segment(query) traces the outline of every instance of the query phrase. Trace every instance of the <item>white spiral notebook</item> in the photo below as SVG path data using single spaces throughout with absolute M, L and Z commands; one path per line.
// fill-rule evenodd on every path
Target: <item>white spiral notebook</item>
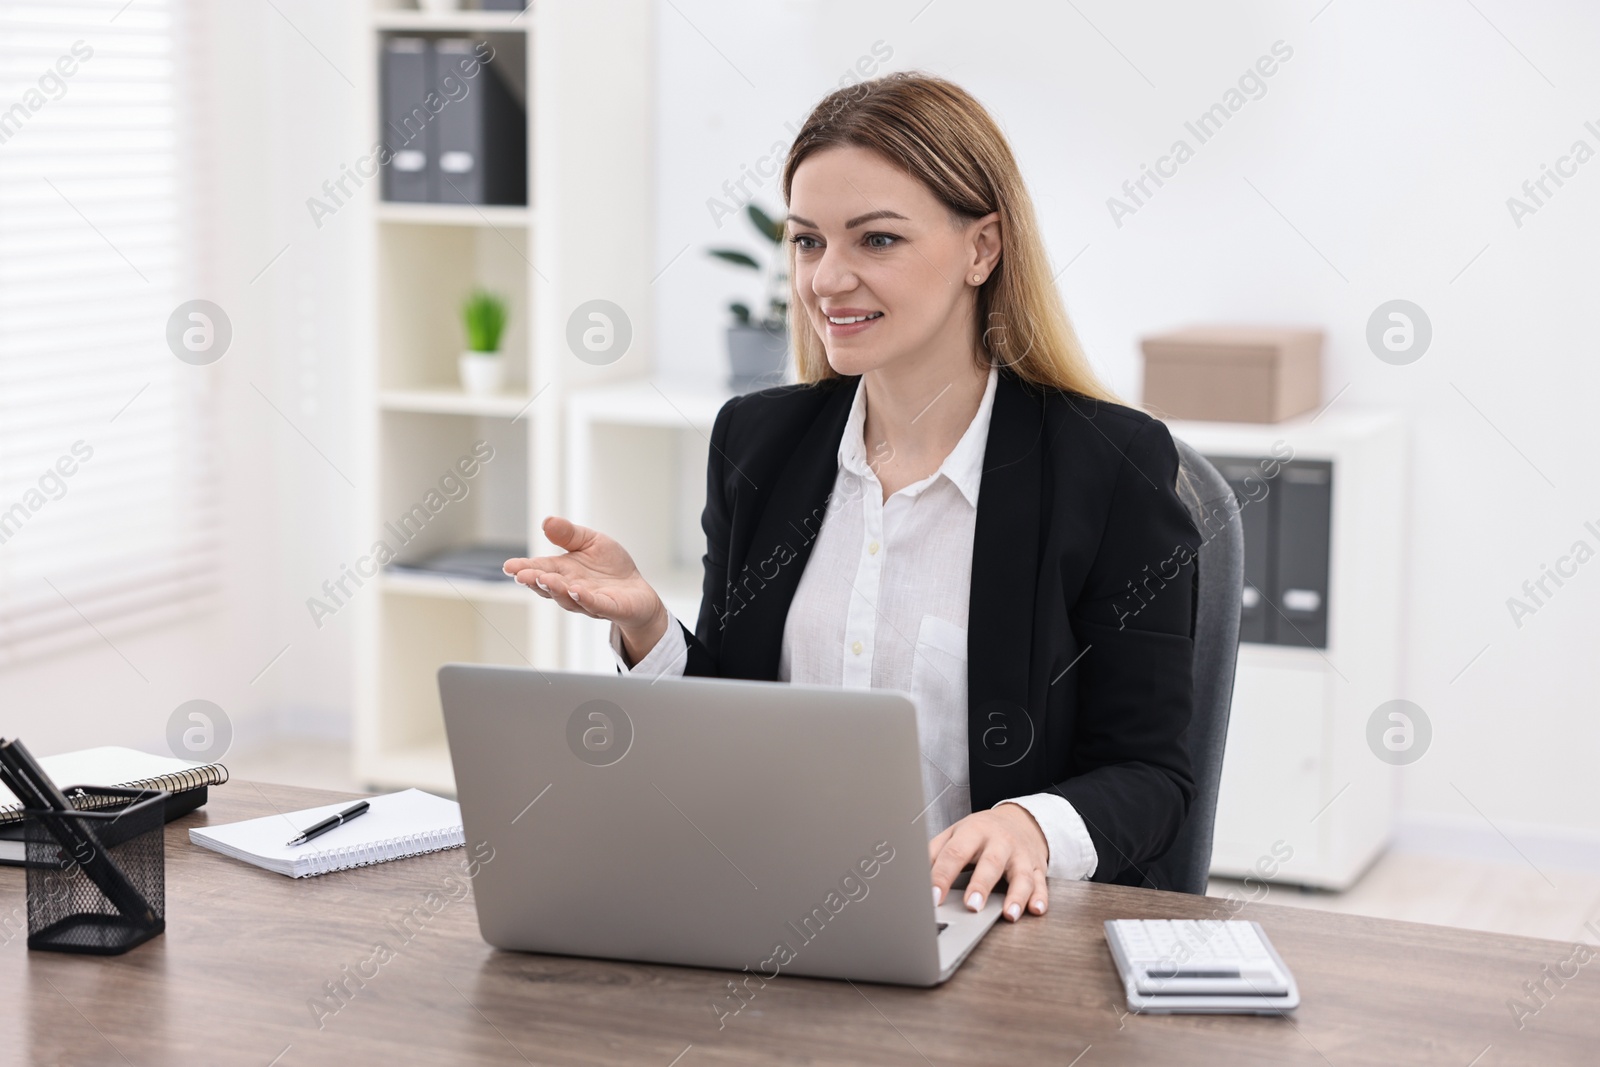
M 274 872 L 297 878 L 323 874 L 463 846 L 465 839 L 459 804 L 416 789 L 369 798 L 368 812 L 297 847 L 285 843 L 306 828 L 349 807 L 350 801 L 228 824 L 190 828 L 191 842 Z

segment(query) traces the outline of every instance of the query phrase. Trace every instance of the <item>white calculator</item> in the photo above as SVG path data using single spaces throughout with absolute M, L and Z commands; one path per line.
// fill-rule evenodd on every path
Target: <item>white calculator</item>
M 1105 938 L 1124 984 L 1130 1011 L 1150 1013 L 1193 1013 L 1274 1014 L 1299 1007 L 1299 995 L 1295 981 L 1258 923 L 1238 920 L 1148 920 L 1127 919 L 1105 921 Z

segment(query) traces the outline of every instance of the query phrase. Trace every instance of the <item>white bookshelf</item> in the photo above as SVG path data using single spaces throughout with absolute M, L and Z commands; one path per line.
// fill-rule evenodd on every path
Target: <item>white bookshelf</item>
M 652 6 L 648 0 L 553 1 L 519 13 L 469 10 L 433 16 L 402 0 L 377 0 L 359 17 L 368 40 L 356 107 L 370 144 L 381 136 L 379 83 L 383 40 L 395 34 L 486 38 L 528 116 L 529 187 L 526 207 L 382 202 L 380 176 L 367 183 L 371 198 L 357 207 L 367 239 L 358 287 L 370 312 L 358 352 L 361 523 L 374 541 L 412 507 L 480 440 L 493 445 L 494 457 L 399 552 L 406 562 L 438 549 L 488 541 L 520 544 L 536 555 L 551 552 L 538 527 L 544 515 L 563 511 L 563 410 L 566 393 L 650 373 L 654 144 Z M 352 601 L 358 614 L 354 775 L 379 789 L 413 785 L 448 792 L 454 787 L 438 696 L 436 670 L 447 661 L 550 667 L 563 664 L 565 631 L 560 609 L 514 584 L 385 571 Z M 503 393 L 485 398 L 466 394 L 458 382 L 459 303 L 475 284 L 506 294 L 511 312 L 502 348 L 509 376 Z M 582 362 L 567 347 L 567 319 L 578 306 L 592 299 L 610 299 L 630 317 L 634 341 L 624 356 L 605 367 Z
M 1406 439 L 1400 416 L 1387 410 L 1337 409 L 1272 425 L 1169 421 L 1170 432 L 1206 456 L 1267 457 L 1280 442 L 1292 448 L 1294 459 L 1328 461 L 1333 468 L 1326 648 L 1320 649 L 1245 642 L 1240 644 L 1214 836 L 1212 874 L 1227 877 L 1262 876 L 1257 867 L 1280 840 L 1294 850 L 1275 876 L 1279 882 L 1342 890 L 1355 882 L 1385 848 L 1392 830 L 1397 769 L 1375 757 L 1365 741 L 1368 718 L 1381 703 L 1407 695 L 1401 690 L 1400 638 Z

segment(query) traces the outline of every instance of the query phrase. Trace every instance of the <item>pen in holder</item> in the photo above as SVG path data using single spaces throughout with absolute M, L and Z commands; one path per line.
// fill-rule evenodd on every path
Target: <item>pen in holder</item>
M 65 791 L 75 810 L 23 809 L 27 871 L 28 949 L 108 955 L 123 953 L 164 931 L 164 836 L 166 791 L 84 786 Z

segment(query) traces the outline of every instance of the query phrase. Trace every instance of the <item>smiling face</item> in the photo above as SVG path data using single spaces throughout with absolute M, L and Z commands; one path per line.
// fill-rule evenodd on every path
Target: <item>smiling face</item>
M 891 366 L 937 363 L 949 369 L 974 356 L 975 274 L 987 279 L 999 257 L 998 213 L 975 220 L 956 220 L 925 186 L 875 153 L 858 147 L 833 147 L 806 158 L 794 172 L 789 205 L 788 234 L 795 247 L 794 282 L 806 316 L 823 341 L 830 366 L 841 375 L 855 375 Z

